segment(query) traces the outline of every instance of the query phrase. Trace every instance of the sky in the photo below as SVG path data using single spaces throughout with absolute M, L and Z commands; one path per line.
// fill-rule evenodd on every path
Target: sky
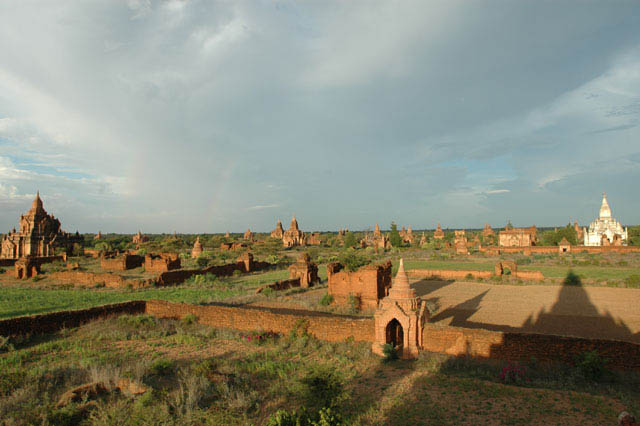
M 286 227 L 294 213 L 303 230 L 388 228 L 391 221 L 414 229 L 480 227 L 486 222 L 498 228 L 510 221 L 516 226 L 560 226 L 574 219 L 585 226 L 596 217 L 605 190 L 615 218 L 628 225 L 640 223 L 640 1 L 426 1 L 219 1 L 203 0 L 57 1 L 7 0 L 0 2 L 0 233 L 13 228 L 39 189 L 46 210 L 58 217 L 67 231 L 96 232 L 200 233 L 270 231 L 280 217 Z

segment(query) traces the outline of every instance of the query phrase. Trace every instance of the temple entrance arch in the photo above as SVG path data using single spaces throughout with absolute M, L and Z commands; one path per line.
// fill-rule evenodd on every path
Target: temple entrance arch
M 386 343 L 394 346 L 402 349 L 404 341 L 404 332 L 402 326 L 398 320 L 394 318 L 387 324 L 386 329 Z

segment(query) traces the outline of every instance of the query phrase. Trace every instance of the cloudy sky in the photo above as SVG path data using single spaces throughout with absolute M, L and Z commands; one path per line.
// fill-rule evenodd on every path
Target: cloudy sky
M 39 188 L 47 210 L 61 218 L 65 230 L 88 232 L 216 232 L 272 229 L 279 217 L 286 225 L 295 212 L 304 230 L 366 229 L 378 222 L 385 228 L 392 221 L 415 228 L 458 227 L 503 226 L 509 219 L 516 225 L 561 225 L 574 218 L 585 224 L 597 215 L 602 192 L 606 191 L 615 216 L 625 224 L 640 224 L 640 1 L 305 1 L 53 1 L 7 0 L 0 2 L 0 232 L 13 228 Z

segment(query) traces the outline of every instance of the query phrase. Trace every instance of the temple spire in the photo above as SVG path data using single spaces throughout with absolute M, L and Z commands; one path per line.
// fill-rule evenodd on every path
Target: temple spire
M 415 291 L 410 287 L 409 282 L 408 276 L 404 268 L 403 258 L 401 258 L 397 274 L 393 281 L 392 287 L 389 291 L 389 297 L 393 299 L 408 299 L 415 298 Z

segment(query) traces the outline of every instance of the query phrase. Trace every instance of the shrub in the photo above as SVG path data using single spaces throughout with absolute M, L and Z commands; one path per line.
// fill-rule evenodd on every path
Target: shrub
M 0 353 L 6 352 L 14 350 L 14 347 L 10 341 L 10 337 L 0 336 Z
M 395 247 L 400 247 L 402 244 L 402 239 L 397 229 L 397 224 L 393 221 L 390 226 L 391 232 L 390 230 L 390 235 L 389 240 L 392 246 Z
M 397 349 L 391 344 L 385 344 L 383 347 L 383 356 L 384 354 L 383 362 L 387 363 L 391 361 L 396 360 L 399 358 Z
M 344 252 L 338 257 L 338 261 L 349 271 L 356 271 L 360 268 L 370 263 L 371 259 L 365 256 L 359 255 L 355 250 L 349 249 Z
M 319 302 L 320 305 L 324 306 L 328 306 L 332 303 L 334 299 L 332 295 L 331 296 L 328 292 L 326 293 L 325 293 Z
M 626 278 L 625 281 L 626 287 L 633 288 L 640 288 L 640 275 L 636 274 L 633 274 Z
M 349 305 L 349 311 L 352 313 L 356 313 L 360 310 L 361 302 L 360 297 L 356 295 L 350 294 L 348 297 L 347 302 L 348 307 Z
M 563 282 L 563 285 L 576 286 L 580 286 L 582 285 L 581 278 L 571 270 L 567 273 L 567 274 Z
M 599 381 L 605 373 L 607 360 L 601 356 L 596 350 L 588 352 L 584 352 L 575 357 L 575 365 L 578 372 L 585 379 L 593 381 Z
M 172 360 L 165 358 L 160 358 L 153 362 L 150 368 L 152 373 L 161 376 L 165 376 L 169 374 L 174 368 L 175 364 Z
M 305 407 L 310 407 L 313 411 L 317 411 L 325 407 L 335 407 L 344 394 L 344 386 L 342 381 L 335 369 L 331 366 L 316 366 L 309 371 L 304 378 L 299 381 L 302 385 L 301 396 L 305 403 Z
M 196 315 L 192 314 L 187 314 L 181 319 L 181 323 L 185 325 L 190 325 L 194 324 L 198 322 L 198 318 Z
M 196 263 L 199 268 L 203 268 L 207 266 L 210 260 L 210 258 L 204 256 L 200 256 L 196 259 Z
M 499 376 L 500 380 L 504 383 L 511 384 L 519 384 L 529 380 L 526 376 L 527 369 L 525 366 L 513 365 L 509 364 L 501 370 Z

